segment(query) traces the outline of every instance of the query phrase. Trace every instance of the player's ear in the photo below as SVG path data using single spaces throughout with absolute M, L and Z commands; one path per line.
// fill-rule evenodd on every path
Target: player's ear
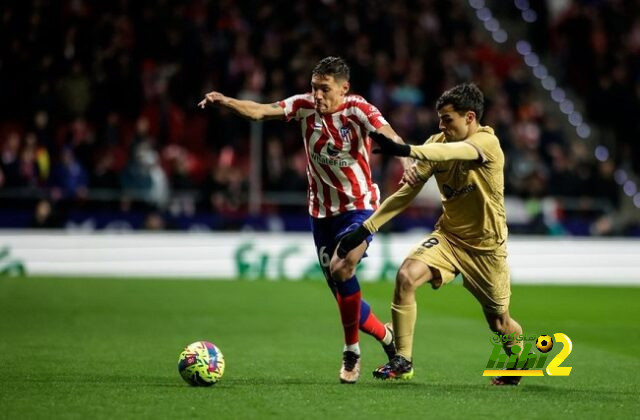
M 476 115 L 474 111 L 468 111 L 466 115 L 466 120 L 467 124 L 471 124 L 475 119 L 476 121 Z
M 342 95 L 346 95 L 348 92 L 350 88 L 350 84 L 348 80 L 347 82 L 346 80 L 342 82 L 341 87 L 341 91 Z

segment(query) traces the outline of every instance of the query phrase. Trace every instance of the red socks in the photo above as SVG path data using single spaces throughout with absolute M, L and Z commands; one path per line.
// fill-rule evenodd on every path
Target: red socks
M 358 343 L 359 339 L 358 333 L 360 320 L 361 293 L 358 289 L 358 291 L 348 296 L 343 296 L 338 293 L 337 296 L 337 300 L 341 316 L 345 337 L 345 344 L 350 345 Z

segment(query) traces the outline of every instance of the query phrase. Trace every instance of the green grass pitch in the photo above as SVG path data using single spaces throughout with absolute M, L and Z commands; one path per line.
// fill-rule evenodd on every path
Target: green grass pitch
M 572 338 L 573 350 L 563 365 L 574 367 L 569 377 L 526 377 L 519 387 L 489 387 L 487 378 L 481 376 L 492 347 L 479 306 L 462 286 L 453 284 L 436 291 L 423 287 L 419 292 L 419 313 L 414 350 L 416 377 L 407 382 L 378 382 L 369 373 L 384 360 L 380 345 L 368 336 L 362 336 L 363 374 L 357 385 L 339 385 L 337 376 L 342 348 L 342 337 L 335 303 L 323 281 L 288 282 L 39 278 L 0 278 L 0 418 L 370 418 L 481 417 L 550 418 L 559 417 L 626 418 L 639 416 L 640 375 L 640 288 L 513 286 L 512 315 L 521 322 L 527 335 L 562 332 Z M 177 356 L 185 345 L 204 338 L 217 344 L 225 355 L 227 367 L 223 381 L 211 388 L 193 388 L 184 383 L 177 372 Z M 363 294 L 383 321 L 388 320 L 392 283 L 364 283 Z

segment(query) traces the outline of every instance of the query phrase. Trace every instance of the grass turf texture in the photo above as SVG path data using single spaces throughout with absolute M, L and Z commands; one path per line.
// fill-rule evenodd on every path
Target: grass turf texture
M 382 350 L 372 338 L 362 336 L 363 373 L 358 385 L 339 385 L 337 376 L 342 348 L 342 336 L 335 303 L 323 281 L 275 282 L 38 278 L 0 278 L 0 418 L 66 417 L 131 418 L 143 417 L 166 418 L 328 418 L 439 417 L 516 416 L 520 418 L 578 417 L 601 418 L 637 416 L 640 366 L 638 329 L 640 288 L 552 287 L 513 286 L 512 313 L 522 324 L 527 335 L 564 332 L 573 340 L 573 351 L 563 365 L 574 367 L 569 377 L 525 378 L 519 387 L 489 387 L 489 378 L 481 376 L 492 348 L 479 306 L 461 285 L 451 285 L 435 291 L 423 287 L 419 293 L 419 313 L 414 350 L 416 377 L 409 382 L 379 382 L 371 378 L 371 370 L 384 361 Z M 177 372 L 177 356 L 185 345 L 204 338 L 219 345 L 228 365 L 223 380 L 212 388 L 193 388 L 184 383 Z M 390 283 L 363 284 L 363 293 L 383 320 L 389 319 Z

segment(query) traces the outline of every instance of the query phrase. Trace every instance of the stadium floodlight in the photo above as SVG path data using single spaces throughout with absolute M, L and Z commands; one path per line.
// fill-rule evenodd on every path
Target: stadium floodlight
M 624 183 L 623 188 L 624 193 L 628 196 L 631 197 L 635 195 L 638 192 L 636 183 L 632 180 L 629 179 Z
M 557 86 L 557 84 L 555 78 L 551 76 L 547 76 L 542 80 L 542 84 L 543 88 L 549 91 L 553 91 Z
M 582 123 L 576 128 L 576 132 L 579 137 L 584 139 L 588 138 L 591 134 L 591 130 L 588 124 L 584 123 Z
M 524 56 L 530 53 L 531 53 L 532 49 L 531 44 L 528 42 L 524 40 L 519 40 L 516 44 L 516 48 L 519 53 Z
M 558 88 L 553 89 L 551 93 L 551 97 L 555 102 L 559 103 L 563 101 L 566 97 L 566 95 L 565 91 L 561 88 L 557 87 Z
M 614 172 L 614 178 L 616 182 L 620 185 L 624 184 L 627 181 L 628 177 L 626 171 L 622 169 L 619 169 Z
M 529 23 L 533 23 L 537 21 L 537 14 L 534 10 L 530 9 L 528 9 L 521 12 L 522 18 L 525 22 Z
M 489 8 L 484 7 L 480 9 L 479 8 L 476 12 L 476 17 L 477 15 L 478 19 L 484 22 L 492 18 L 492 14 Z
M 484 0 L 469 0 L 469 5 L 475 9 L 485 8 L 485 4 Z
M 548 71 L 545 65 L 540 64 L 533 69 L 533 74 L 539 79 L 543 79 L 547 77 L 548 75 Z
M 492 33 L 492 37 L 495 41 L 499 43 L 503 43 L 507 41 L 508 37 L 507 32 L 502 29 L 498 29 L 500 30 L 495 31 Z
M 569 121 L 572 125 L 576 127 L 580 125 L 583 121 L 583 118 L 581 114 L 577 111 L 573 111 L 569 116 Z
M 560 104 L 560 110 L 564 113 L 568 115 L 569 115 L 573 112 L 575 107 L 573 102 L 568 99 L 564 99 Z
M 525 55 L 524 60 L 526 64 L 530 67 L 534 67 L 539 65 L 540 64 L 540 60 L 538 55 L 532 52 L 528 53 L 530 54 Z
M 595 149 L 594 154 L 597 160 L 598 160 L 602 162 L 606 161 L 609 157 L 609 152 L 607 147 L 602 145 L 598 145 Z
M 494 18 L 490 18 L 484 22 L 484 25 L 487 30 L 493 32 L 497 31 L 500 27 L 499 22 Z

